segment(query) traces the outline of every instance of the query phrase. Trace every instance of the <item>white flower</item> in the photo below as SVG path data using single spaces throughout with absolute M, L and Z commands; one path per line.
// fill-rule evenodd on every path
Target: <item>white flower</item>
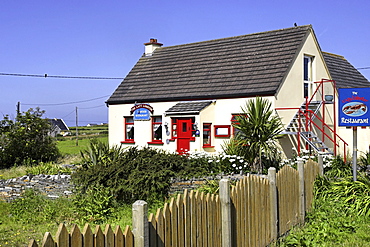
M 233 164 L 232 167 L 236 167 L 236 164 Z
M 239 166 L 240 171 L 242 168 L 242 166 Z
M 231 163 L 235 161 L 235 159 L 231 159 L 229 160 Z

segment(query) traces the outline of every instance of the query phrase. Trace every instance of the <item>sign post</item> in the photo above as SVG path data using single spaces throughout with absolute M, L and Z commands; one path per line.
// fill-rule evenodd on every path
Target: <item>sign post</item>
M 362 126 L 370 126 L 370 110 L 369 112 L 370 104 L 370 88 L 339 88 L 339 115 L 338 113 L 339 120 L 339 126 L 352 127 L 353 131 L 353 161 L 352 165 L 353 173 L 353 181 L 357 181 L 357 127 Z

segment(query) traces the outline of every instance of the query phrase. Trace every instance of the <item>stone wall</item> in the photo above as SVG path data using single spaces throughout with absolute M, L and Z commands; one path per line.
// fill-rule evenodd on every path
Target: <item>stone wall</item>
M 70 183 L 70 175 L 31 175 L 27 176 L 5 180 L 0 180 L 0 200 L 10 201 L 14 199 L 19 197 L 24 190 L 28 189 L 32 189 L 39 190 L 41 193 L 50 198 L 57 198 L 61 196 L 68 196 L 72 194 L 72 186 Z
M 8 202 L 16 198 L 20 197 L 21 193 L 28 189 L 32 189 L 39 190 L 41 193 L 50 198 L 57 198 L 61 196 L 69 196 L 72 194 L 73 188 L 72 184 L 70 182 L 70 175 L 30 175 L 6 180 L 0 180 L 0 200 L 8 201 Z M 170 189 L 170 195 L 178 193 L 182 193 L 186 189 L 191 190 L 195 189 L 204 184 L 209 180 L 219 180 L 223 178 L 227 178 L 232 181 L 242 179 L 245 175 L 241 175 L 223 176 L 219 175 L 217 176 L 201 178 L 181 179 L 172 179 L 172 185 Z

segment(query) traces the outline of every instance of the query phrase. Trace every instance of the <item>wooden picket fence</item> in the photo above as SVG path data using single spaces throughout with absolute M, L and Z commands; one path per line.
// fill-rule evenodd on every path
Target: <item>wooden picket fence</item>
M 104 233 L 98 225 L 93 233 L 87 224 L 82 232 L 75 225 L 69 234 L 64 224 L 60 226 L 54 241 L 50 233 L 46 233 L 40 246 L 47 247 L 51 246 L 64 247 L 134 247 L 164 247 L 169 246 L 173 247 L 194 246 L 207 247 L 230 246 L 250 246 L 254 247 L 266 246 L 279 236 L 287 232 L 296 224 L 303 223 L 305 211 L 310 209 L 313 198 L 313 187 L 314 181 L 319 172 L 319 166 L 316 162 L 310 161 L 300 165 L 297 170 L 285 165 L 277 174 L 274 168 L 270 168 L 268 178 L 255 175 L 246 176 L 230 189 L 228 180 L 221 180 L 220 185 L 219 195 L 207 194 L 197 191 L 185 191 L 183 195 L 179 195 L 154 213 L 148 216 L 146 202 L 142 201 L 133 204 L 133 223 L 132 230 L 128 225 L 123 233 L 119 227 L 113 232 L 110 226 L 106 226 Z M 33 239 L 28 246 L 39 247 Z M 226 182 L 228 186 L 221 186 Z
M 110 225 L 106 225 L 104 232 L 102 230 L 100 226 L 96 226 L 94 234 L 88 224 L 86 224 L 82 232 L 80 230 L 78 226 L 74 225 L 71 230 L 71 233 L 68 232 L 64 224 L 60 224 L 54 240 L 49 232 L 45 233 L 41 246 L 46 247 L 71 247 L 69 246 L 78 247 L 134 247 L 134 237 L 129 225 L 126 227 L 123 233 L 120 227 L 121 226 L 117 226 L 114 233 Z M 28 247 L 39 247 L 35 240 L 31 240 Z

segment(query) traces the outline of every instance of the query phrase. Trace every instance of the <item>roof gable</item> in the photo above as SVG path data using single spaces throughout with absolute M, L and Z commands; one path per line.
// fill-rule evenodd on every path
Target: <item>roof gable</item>
M 278 89 L 299 48 L 310 30 L 312 26 L 301 26 L 291 28 L 208 41 L 168 47 L 157 48 L 151 56 L 142 56 L 137 63 L 108 100 L 107 104 L 183 100 L 209 99 L 243 97 L 262 95 L 274 95 Z

